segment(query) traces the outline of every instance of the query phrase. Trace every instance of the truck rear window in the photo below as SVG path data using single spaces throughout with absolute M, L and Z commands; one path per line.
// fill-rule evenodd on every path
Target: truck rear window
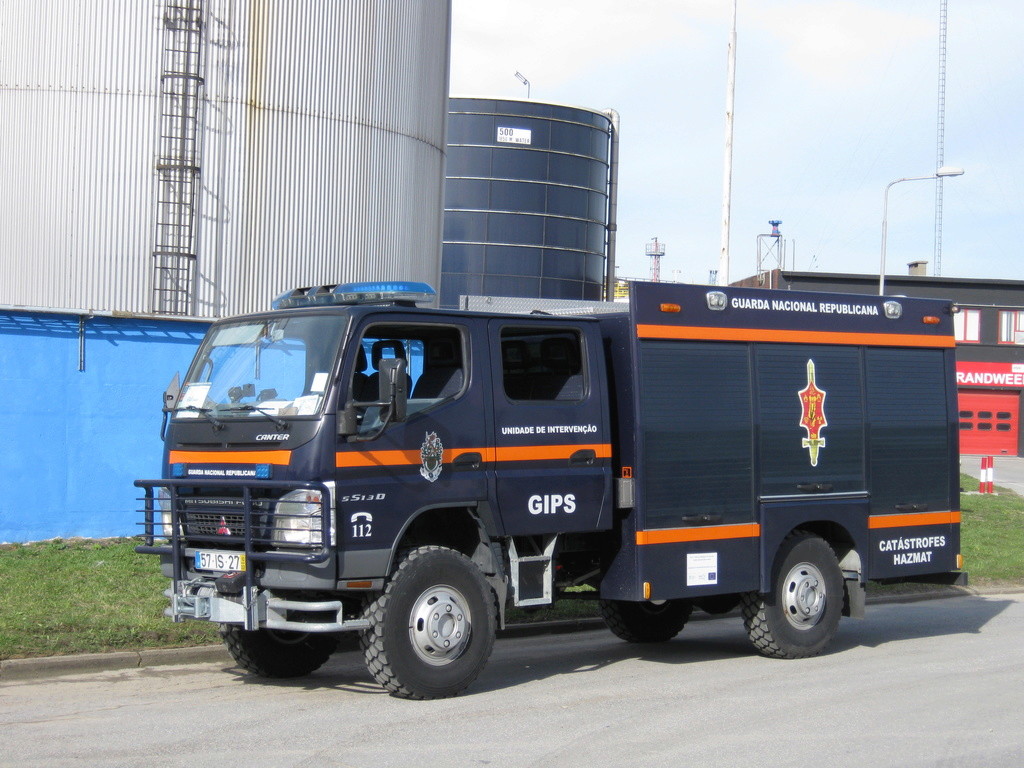
M 572 330 L 531 329 L 508 327 L 502 330 L 501 341 L 504 392 L 511 400 L 543 401 L 579 401 L 585 397 L 586 384 L 583 372 L 580 335 Z

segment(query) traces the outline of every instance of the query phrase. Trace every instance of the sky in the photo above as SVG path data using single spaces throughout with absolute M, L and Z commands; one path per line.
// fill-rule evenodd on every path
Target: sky
M 759 235 L 770 233 L 769 220 L 782 220 L 786 268 L 802 271 L 879 273 L 884 192 L 892 180 L 932 174 L 937 166 L 940 0 L 738 0 L 730 255 L 731 281 L 756 273 Z M 530 80 L 530 99 L 619 112 L 621 119 L 617 274 L 647 279 L 651 270 L 645 247 L 656 236 L 665 246 L 661 279 L 707 283 L 710 270 L 718 268 L 721 239 L 728 43 L 732 4 L 727 0 L 453 0 L 451 95 L 526 99 L 526 87 L 515 78 L 517 70 Z M 943 181 L 941 276 L 1024 280 L 1024 4 L 1017 0 L 948 0 L 944 165 L 963 167 L 965 175 Z M 927 180 L 894 184 L 888 198 L 887 274 L 906 274 L 908 261 L 928 260 L 928 274 L 935 274 L 935 181 Z M 761 249 L 773 267 L 781 249 L 765 238 Z

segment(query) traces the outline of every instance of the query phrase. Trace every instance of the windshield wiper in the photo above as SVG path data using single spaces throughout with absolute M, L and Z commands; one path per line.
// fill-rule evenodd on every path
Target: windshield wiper
M 252 404 L 237 404 L 228 407 L 224 410 L 235 412 L 236 411 L 248 411 L 257 412 L 265 416 L 280 428 L 288 428 L 288 422 L 282 419 L 269 410 Z
M 193 405 L 187 405 L 180 408 L 177 410 L 194 412 L 199 414 L 208 420 L 218 429 L 223 428 L 224 424 L 213 415 L 213 409 L 200 407 Z

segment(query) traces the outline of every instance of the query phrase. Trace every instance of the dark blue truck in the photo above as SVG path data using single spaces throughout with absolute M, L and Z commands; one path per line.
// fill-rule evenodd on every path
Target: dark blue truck
M 248 671 L 273 678 L 308 674 L 327 661 L 343 632 L 358 631 L 370 673 L 392 694 L 413 699 L 453 696 L 473 682 L 485 664 L 508 606 L 545 606 L 567 596 L 596 599 L 611 631 L 629 642 L 666 642 L 681 630 L 694 608 L 715 614 L 740 607 L 750 640 L 766 657 L 797 658 L 819 653 L 834 636 L 841 615 L 862 617 L 868 579 L 962 583 L 952 304 L 931 300 L 648 283 L 630 284 L 630 303 L 598 314 L 505 314 L 423 308 L 434 296 L 424 284 L 366 283 L 298 289 L 277 299 L 273 311 L 214 322 L 182 384 L 166 393 L 164 477 L 143 481 L 144 552 L 156 554 L 171 584 L 169 616 L 215 622 L 235 660 Z

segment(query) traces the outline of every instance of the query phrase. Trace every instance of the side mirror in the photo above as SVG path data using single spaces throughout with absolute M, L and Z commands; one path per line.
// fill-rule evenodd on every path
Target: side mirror
M 181 390 L 180 381 L 180 377 L 177 372 L 168 385 L 163 395 L 163 408 L 164 412 L 173 410 Z
M 344 437 L 358 434 L 359 421 L 357 409 L 354 403 L 350 401 L 343 409 L 338 411 L 337 418 L 337 431 L 338 435 Z
M 407 366 L 406 360 L 397 358 L 381 359 L 378 365 L 378 402 L 367 402 L 349 401 L 337 416 L 337 429 L 338 435 L 357 441 L 365 441 L 374 440 L 382 434 L 389 424 L 405 421 L 407 416 L 408 385 Z M 381 421 L 371 432 L 359 434 L 360 408 L 377 407 L 381 409 Z
M 180 377 L 177 371 L 162 396 L 162 419 L 160 433 L 161 440 L 165 440 L 169 416 L 173 411 L 176 405 L 181 392 Z
M 391 358 L 389 359 L 382 359 L 378 365 L 379 373 L 379 402 L 391 405 L 390 421 L 395 422 L 406 421 L 408 392 L 407 360 L 399 358 Z

